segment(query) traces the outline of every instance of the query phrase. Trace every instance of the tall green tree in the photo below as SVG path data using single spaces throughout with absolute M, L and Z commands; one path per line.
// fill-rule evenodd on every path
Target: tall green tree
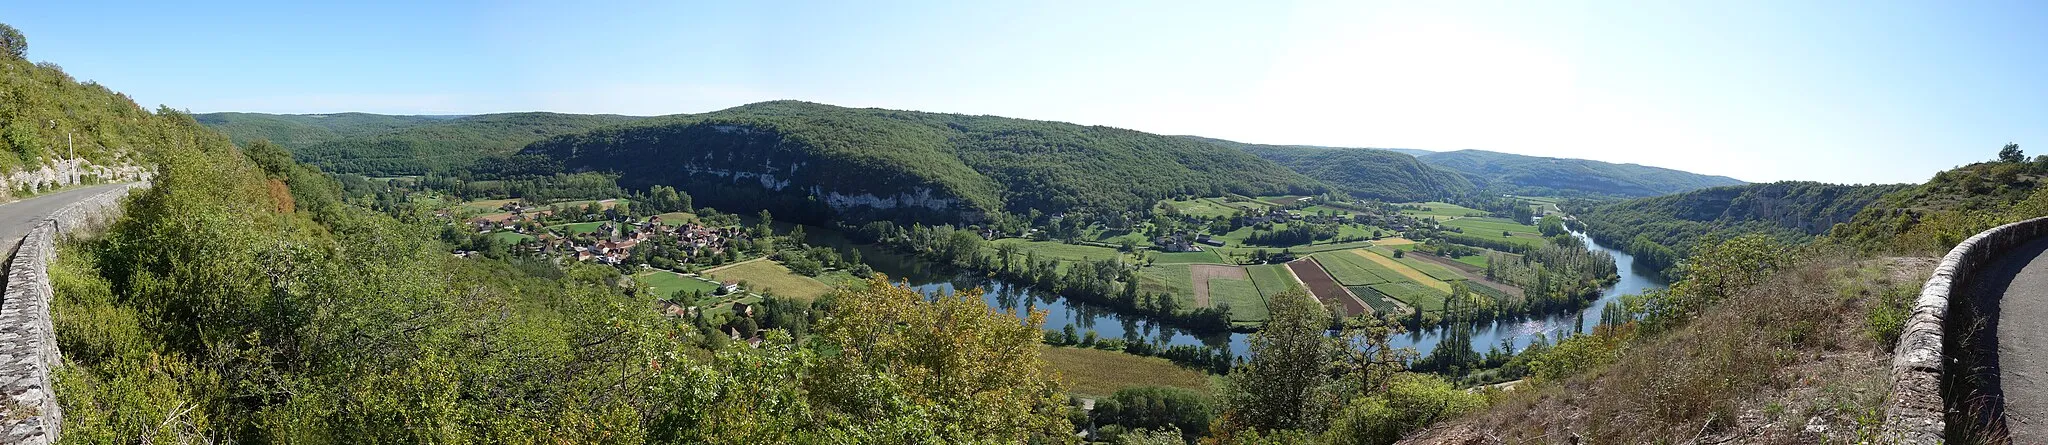
M 15 28 L 9 25 L 0 22 L 0 52 L 17 59 L 25 58 L 25 53 L 27 45 L 25 36 Z
M 1998 158 L 2000 162 L 2013 163 L 2024 162 L 2025 158 L 2024 154 L 2016 143 L 2008 143 L 1999 151 Z
M 1224 402 L 1228 410 L 1225 427 L 1232 430 L 1249 429 L 1264 431 L 1305 429 L 1317 425 L 1333 402 L 1326 388 L 1332 379 L 1330 369 L 1334 341 L 1327 334 L 1333 320 L 1328 310 L 1299 287 L 1275 295 L 1269 302 L 1270 320 L 1262 330 L 1253 334 L 1249 342 L 1251 358 L 1229 375 Z

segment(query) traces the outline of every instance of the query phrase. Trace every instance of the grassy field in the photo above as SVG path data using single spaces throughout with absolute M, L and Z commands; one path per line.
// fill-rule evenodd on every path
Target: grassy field
M 1363 251 L 1354 250 L 1350 253 L 1373 262 L 1383 269 L 1375 269 L 1374 273 L 1378 273 L 1382 270 L 1393 272 L 1406 280 L 1393 280 L 1394 277 L 1386 277 L 1392 282 L 1409 282 L 1448 294 L 1451 290 L 1451 286 L 1447 283 L 1409 265 L 1389 257 Z M 1438 266 L 1438 270 L 1445 274 L 1456 275 Z M 1392 296 L 1401 297 L 1390 292 L 1386 292 Z
M 1454 227 L 1462 230 L 1463 235 L 1528 246 L 1538 246 L 1545 242 L 1535 226 L 1516 224 L 1511 221 L 1495 218 L 1462 218 L 1440 222 L 1446 227 Z
M 1400 263 L 1423 273 L 1429 277 L 1443 282 L 1457 281 L 1467 279 L 1462 275 L 1448 269 L 1443 265 L 1404 256 L 1404 258 L 1394 259 Z
M 688 222 L 693 223 L 700 221 L 695 214 L 686 212 L 671 212 L 660 214 L 654 216 L 661 218 L 665 224 L 676 224 Z
M 745 290 L 758 293 L 772 293 L 776 295 L 801 298 L 816 298 L 834 290 L 832 285 L 818 279 L 796 274 L 777 262 L 764 260 L 741 264 L 709 273 L 711 278 L 722 281 L 731 280 L 746 282 Z
M 1055 241 L 1032 241 L 1020 238 L 1005 238 L 990 243 L 995 245 L 1006 244 L 1016 245 L 1019 249 L 1018 253 L 1019 257 L 1012 261 L 1021 261 L 1025 252 L 1035 252 L 1041 258 L 1055 259 L 1065 262 L 1069 262 L 1085 260 L 1100 260 L 1117 258 L 1122 254 L 1115 249 L 1096 246 L 1069 244 Z M 989 251 L 991 255 L 994 251 L 991 247 Z
M 1270 297 L 1300 285 L 1291 272 L 1284 264 L 1269 264 L 1265 265 L 1246 266 L 1247 271 L 1253 283 L 1262 297 Z
M 1137 246 L 1144 246 L 1151 243 L 1143 233 L 1137 233 L 1127 229 L 1110 230 L 1097 226 L 1084 231 L 1083 238 L 1103 243 L 1116 244 L 1127 240 Z
M 1480 268 L 1484 268 L 1488 266 L 1488 261 L 1486 255 L 1469 255 L 1467 256 L 1459 257 L 1452 259 L 1455 261 Z
M 1267 307 L 1260 291 L 1251 280 L 1220 278 L 1210 278 L 1208 284 L 1212 304 L 1229 304 L 1231 309 L 1231 318 L 1233 322 L 1263 322 L 1269 318 Z
M 577 234 L 597 231 L 600 226 L 604 224 L 602 220 L 601 221 L 588 222 L 561 224 L 546 227 L 547 230 L 554 231 L 566 234 Z
M 652 288 L 656 297 L 665 298 L 681 290 L 701 291 L 707 294 L 717 289 L 718 285 L 710 282 L 664 270 L 651 270 L 632 275 L 636 282 L 646 285 Z
M 1150 255 L 1158 264 L 1177 264 L 1196 263 L 1219 264 L 1231 264 L 1211 249 L 1199 252 L 1155 252 Z
M 1400 210 L 1402 214 L 1417 216 L 1435 216 L 1439 221 L 1447 218 L 1471 216 L 1485 216 L 1487 212 L 1442 202 L 1425 202 L 1423 203 L 1405 203 L 1400 205 L 1411 205 L 1420 206 L 1427 210 Z
M 1173 296 L 1185 307 L 1194 308 L 1191 268 L 1185 264 L 1171 264 L 1169 265 L 1156 265 L 1143 268 L 1138 272 L 1140 292 L 1161 293 Z
M 1403 282 L 1386 283 L 1370 286 L 1375 291 L 1401 301 L 1409 306 L 1423 310 L 1436 311 L 1442 310 L 1444 301 L 1448 295 L 1443 292 L 1411 282 Z
M 534 237 L 528 235 L 515 232 L 506 231 L 492 232 L 489 236 L 496 242 L 504 244 L 516 244 L 517 242 L 534 239 Z
M 1085 396 L 1106 397 L 1123 388 L 1143 386 L 1169 386 L 1189 389 L 1205 393 L 1209 392 L 1210 377 L 1203 373 L 1176 365 L 1165 359 L 1132 355 L 1119 352 L 1069 347 L 1044 347 L 1040 353 L 1052 369 L 1058 371 L 1072 393 Z
M 1390 298 L 1369 286 L 1352 286 L 1347 288 L 1362 300 L 1378 314 L 1397 313 L 1402 313 L 1406 312 L 1399 301 Z
M 1345 286 L 1364 286 L 1388 282 L 1400 278 L 1399 274 L 1389 277 L 1370 269 L 1373 263 L 1349 252 L 1340 251 L 1320 253 L 1314 256 L 1323 267 L 1325 271 L 1329 273 L 1341 284 Z
M 499 212 L 502 206 L 508 203 L 518 202 L 518 199 L 493 199 L 491 200 L 485 200 L 469 201 L 459 204 L 453 209 L 457 212 L 490 213 L 494 213 Z

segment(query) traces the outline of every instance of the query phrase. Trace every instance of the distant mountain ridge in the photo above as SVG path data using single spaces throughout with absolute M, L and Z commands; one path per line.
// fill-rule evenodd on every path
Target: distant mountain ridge
M 1408 154 L 1390 149 L 1353 149 L 1312 146 L 1293 146 L 1254 144 L 1194 136 L 1183 137 L 1241 150 L 1289 168 L 1357 197 L 1396 202 L 1437 200 L 1472 192 L 1475 186 L 1459 173 L 1429 165 Z
M 614 115 L 585 115 L 539 112 L 525 112 L 458 116 L 396 116 L 356 113 L 301 115 L 280 115 L 249 113 L 215 113 L 194 116 L 202 123 L 228 134 L 238 145 L 263 138 L 289 149 L 298 160 L 337 172 L 382 176 L 415 175 L 438 171 L 444 173 L 470 166 L 483 158 L 511 155 L 526 145 L 546 138 L 645 119 L 641 117 Z
M 1730 177 L 1698 174 L 1672 169 L 1631 164 L 1618 164 L 1591 160 L 1529 156 L 1478 150 L 1460 150 L 1422 155 L 1417 158 L 1430 164 L 1460 172 L 1481 188 L 1508 193 L 1538 196 L 1586 196 L 1641 197 L 1662 195 L 1712 187 L 1740 185 L 1747 183 Z

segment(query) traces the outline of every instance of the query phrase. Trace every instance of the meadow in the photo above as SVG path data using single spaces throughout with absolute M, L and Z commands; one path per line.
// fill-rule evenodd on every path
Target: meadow
M 781 296 L 810 299 L 825 295 L 834 289 L 834 284 L 852 278 L 842 273 L 828 274 L 825 278 L 831 280 L 832 283 L 794 273 L 779 263 L 768 260 L 759 260 L 741 263 L 707 272 L 708 276 L 719 281 L 731 280 L 744 282 L 744 290 L 757 293 L 770 293 Z
M 718 285 L 714 283 L 665 270 L 650 270 L 632 275 L 635 281 L 651 288 L 655 297 L 660 298 L 666 298 L 679 291 L 695 291 L 709 294 L 716 290 Z
M 1082 396 L 1102 397 L 1114 394 L 1119 389 L 1143 386 L 1167 386 L 1184 388 L 1204 393 L 1210 392 L 1210 375 L 1180 366 L 1161 358 L 1139 356 L 1119 352 L 1084 348 L 1043 346 L 1040 354 L 1053 369 L 1057 370 L 1067 385 L 1070 393 Z

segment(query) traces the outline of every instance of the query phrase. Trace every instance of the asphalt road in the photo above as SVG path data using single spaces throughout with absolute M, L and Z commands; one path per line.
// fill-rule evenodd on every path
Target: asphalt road
M 107 184 L 66 190 L 8 203 L 0 204 L 0 259 L 11 258 L 13 251 L 35 222 L 39 221 L 67 205 L 123 185 L 124 184 Z
M 2019 246 L 1980 270 L 1967 286 L 1995 337 L 1990 344 L 1972 348 L 1980 351 L 1991 349 L 1997 351 L 1986 360 L 1997 368 L 1996 397 L 2003 399 L 2006 429 L 2013 443 L 2048 443 L 2048 238 Z

